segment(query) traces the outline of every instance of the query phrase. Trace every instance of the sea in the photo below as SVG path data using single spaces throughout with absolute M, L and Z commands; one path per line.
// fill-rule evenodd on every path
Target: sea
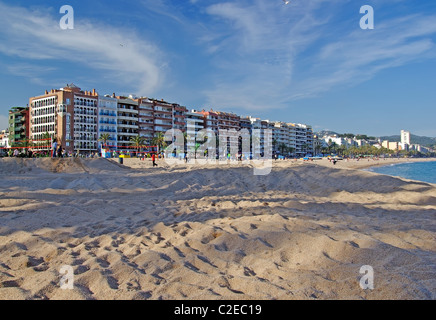
M 387 165 L 388 166 L 375 167 L 367 169 L 367 170 L 372 172 L 414 180 L 432 183 L 436 184 L 436 161 L 431 161 L 429 162 L 408 162 L 404 163 Z

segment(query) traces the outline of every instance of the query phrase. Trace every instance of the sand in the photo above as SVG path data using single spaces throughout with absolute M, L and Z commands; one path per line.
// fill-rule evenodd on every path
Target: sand
M 367 162 L 341 161 L 335 166 L 327 161 L 274 161 L 271 174 L 264 176 L 254 176 L 250 165 L 228 165 L 202 166 L 186 165 L 168 166 L 160 159 L 158 168 L 152 168 L 150 160 L 124 159 L 124 166 L 107 159 L 20 159 L 2 158 L 0 162 L 0 299 L 317 299 L 436 299 L 436 185 L 386 176 L 359 169 L 369 166 Z M 359 269 L 366 264 L 374 269 L 374 289 L 361 289 Z M 73 290 L 60 289 L 60 268 L 70 265 L 74 273 Z M 385 160 L 370 164 L 387 164 L 399 160 Z

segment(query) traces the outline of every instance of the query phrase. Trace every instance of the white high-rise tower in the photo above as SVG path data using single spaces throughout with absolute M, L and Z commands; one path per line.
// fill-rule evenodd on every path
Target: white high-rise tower
M 410 134 L 410 132 L 409 131 L 401 130 L 401 145 L 403 150 L 409 150 L 409 147 L 411 143 Z

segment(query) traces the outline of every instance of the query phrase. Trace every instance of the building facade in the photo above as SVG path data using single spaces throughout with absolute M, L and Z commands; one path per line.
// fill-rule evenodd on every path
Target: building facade
M 274 152 L 278 154 L 300 156 L 314 153 L 313 147 L 314 143 L 312 127 L 308 125 L 289 123 L 278 121 L 273 122 L 252 117 L 241 117 L 233 113 L 210 110 L 211 111 L 188 111 L 187 108 L 178 104 L 144 97 L 138 98 L 133 96 L 99 95 L 95 90 L 85 91 L 73 84 L 57 90 L 46 91 L 43 95 L 30 98 L 28 115 L 16 116 L 10 119 L 14 124 L 14 130 L 9 134 L 18 137 L 16 128 L 29 130 L 27 135 L 32 140 L 37 141 L 49 137 L 56 138 L 61 145 L 68 152 L 74 153 L 78 152 L 85 153 L 97 152 L 102 146 L 101 136 L 105 135 L 106 145 L 121 151 L 131 151 L 132 144 L 131 139 L 136 136 L 144 137 L 147 144 L 151 143 L 153 138 L 160 134 L 164 135 L 168 130 L 175 129 L 181 130 L 191 137 L 195 137 L 199 131 L 205 128 L 214 132 L 216 136 L 228 130 L 238 132 L 242 129 L 246 129 L 251 135 L 254 130 L 260 130 L 260 135 L 250 139 L 255 149 L 251 148 L 251 153 L 261 154 L 265 153 L 265 130 L 270 129 L 272 133 Z M 221 139 L 227 142 L 227 152 L 231 145 L 240 144 L 233 135 L 228 139 Z M 24 121 L 24 125 L 15 127 L 17 121 Z M 195 146 L 195 139 L 189 142 L 191 147 Z M 217 151 L 225 153 L 225 143 L 222 149 Z
M 30 138 L 30 130 L 29 107 L 13 107 L 9 112 L 9 124 L 8 128 L 9 136 L 9 145 L 12 146 L 25 141 Z
M 109 139 L 106 140 L 106 146 L 113 147 L 117 148 L 118 142 L 118 114 L 117 110 L 118 106 L 118 100 L 110 95 L 105 95 L 103 96 L 99 95 L 98 98 L 98 137 L 98 144 L 101 149 L 104 143 L 100 138 L 105 136 Z
M 123 151 L 130 151 L 132 146 L 131 138 L 139 135 L 139 114 L 138 101 L 133 99 L 133 97 L 117 97 L 117 146 L 118 150 Z

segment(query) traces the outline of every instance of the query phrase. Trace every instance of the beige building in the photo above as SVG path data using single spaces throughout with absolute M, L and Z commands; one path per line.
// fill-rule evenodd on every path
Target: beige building
M 30 114 L 30 136 L 32 140 L 41 140 L 48 134 L 56 138 L 63 148 L 70 152 L 79 150 L 84 151 L 97 151 L 97 105 L 98 95 L 95 90 L 89 91 L 83 91 L 78 87 L 73 84 L 71 84 L 58 90 L 53 89 L 40 96 L 33 97 L 29 99 Z

